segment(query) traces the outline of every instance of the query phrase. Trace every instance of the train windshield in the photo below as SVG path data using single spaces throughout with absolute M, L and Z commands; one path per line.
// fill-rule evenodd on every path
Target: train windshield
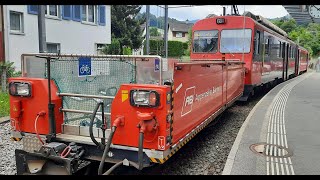
M 228 30 L 223 30 L 221 31 L 220 50 L 221 53 L 248 53 L 250 52 L 251 36 L 252 32 L 251 29 L 232 29 Z
M 198 53 L 208 53 L 206 52 L 212 53 L 216 53 L 217 51 L 218 43 L 218 30 L 211 30 L 209 31 L 196 31 L 194 32 L 193 47 L 193 52 Z

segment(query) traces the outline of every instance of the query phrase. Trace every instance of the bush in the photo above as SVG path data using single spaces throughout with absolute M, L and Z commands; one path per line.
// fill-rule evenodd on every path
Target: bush
M 103 50 L 102 50 L 104 54 L 119 55 L 121 51 L 120 48 L 120 43 L 118 39 L 116 38 L 112 38 L 111 44 L 109 45 L 104 46 Z
M 3 80 L 3 75 L 5 72 L 6 80 L 6 88 L 8 84 L 8 78 L 14 77 L 18 77 L 21 76 L 21 71 L 15 71 L 14 64 L 14 62 L 0 62 L 0 86 L 1 84 L 0 88 L 4 85 L 2 84 Z
M 184 42 L 183 45 L 183 47 L 185 50 L 188 49 L 189 45 L 188 46 L 188 42 Z
M 132 49 L 129 47 L 124 47 L 123 50 L 123 55 L 132 55 Z
M 168 57 L 179 57 L 183 56 L 185 48 L 184 50 L 184 47 L 183 42 L 177 41 L 168 41 Z M 164 56 L 165 52 L 164 51 L 164 41 L 162 40 L 150 40 L 150 54 Z M 146 44 L 144 44 L 144 54 L 146 54 Z

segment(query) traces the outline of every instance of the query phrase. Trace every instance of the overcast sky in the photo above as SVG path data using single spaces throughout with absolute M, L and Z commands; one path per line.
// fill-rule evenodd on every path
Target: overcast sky
M 200 19 L 205 18 L 208 14 L 212 14 L 221 15 L 223 11 L 223 9 L 221 5 L 207 5 L 188 7 L 174 8 L 170 8 L 170 6 L 189 6 L 187 5 L 169 5 L 169 11 L 168 9 L 169 16 L 170 18 L 174 18 L 181 21 L 190 20 Z M 244 11 L 249 11 L 253 13 L 253 14 L 260 15 L 266 18 L 273 18 L 280 17 L 284 16 L 288 14 L 284 7 L 281 5 L 238 5 L 239 12 L 241 15 Z M 154 5 L 150 5 L 150 12 L 155 15 L 158 16 L 164 16 L 164 9 L 158 7 Z M 225 5 L 227 13 L 230 13 L 231 7 L 230 5 Z M 144 5 L 141 10 L 141 12 L 145 12 L 146 7 Z

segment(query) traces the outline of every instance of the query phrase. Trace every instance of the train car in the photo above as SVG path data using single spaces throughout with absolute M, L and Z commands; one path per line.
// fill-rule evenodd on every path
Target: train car
M 307 50 L 302 47 L 299 46 L 298 49 L 298 67 L 296 68 L 297 70 L 296 74 L 299 75 L 306 72 L 308 67 L 309 55 Z
M 163 59 L 159 56 L 137 56 L 103 55 L 99 56 L 77 55 L 32 54 L 23 54 L 22 59 L 22 77 L 9 79 L 12 133 L 12 140 L 23 140 L 23 149 L 15 150 L 16 156 L 17 174 L 80 174 L 97 162 L 99 162 L 98 174 L 108 174 L 115 168 L 121 165 L 132 166 L 140 170 L 156 163 L 162 164 L 228 107 L 243 95 L 244 83 L 244 63 L 239 61 L 202 61 L 180 62 L 176 60 Z M 106 172 L 104 162 L 116 164 Z
M 260 16 L 256 16 L 249 12 L 241 16 L 218 16 L 204 19 L 196 22 L 192 29 L 193 35 L 193 44 L 190 58 L 201 61 L 209 59 L 214 60 L 219 60 L 223 58 L 227 61 L 240 61 L 245 62 L 245 89 L 244 94 L 241 100 L 245 102 L 256 87 L 267 86 L 272 86 L 282 81 L 284 81 L 297 75 L 298 67 L 303 66 L 302 68 L 306 71 L 305 60 L 301 60 L 301 64 L 298 66 L 298 62 L 301 57 L 298 51 L 301 52 L 301 48 L 288 38 L 287 33 L 282 30 L 267 20 Z M 307 53 L 304 49 L 302 54 Z

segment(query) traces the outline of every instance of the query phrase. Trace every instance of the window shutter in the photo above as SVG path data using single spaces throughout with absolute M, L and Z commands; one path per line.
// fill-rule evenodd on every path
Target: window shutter
M 27 5 L 27 10 L 29 14 L 38 14 L 38 5 Z
M 98 18 L 99 22 L 99 26 L 100 25 L 104 26 L 106 22 L 105 16 L 106 17 L 105 9 L 105 5 L 100 5 L 98 6 L 98 10 L 99 14 L 98 12 L 99 16 Z
M 73 18 L 71 18 L 75 21 L 76 21 L 80 22 L 81 20 L 81 5 L 73 5 L 73 11 L 72 9 L 73 14 Z
M 73 19 L 72 18 L 72 5 L 62 5 L 62 19 L 69 20 Z

